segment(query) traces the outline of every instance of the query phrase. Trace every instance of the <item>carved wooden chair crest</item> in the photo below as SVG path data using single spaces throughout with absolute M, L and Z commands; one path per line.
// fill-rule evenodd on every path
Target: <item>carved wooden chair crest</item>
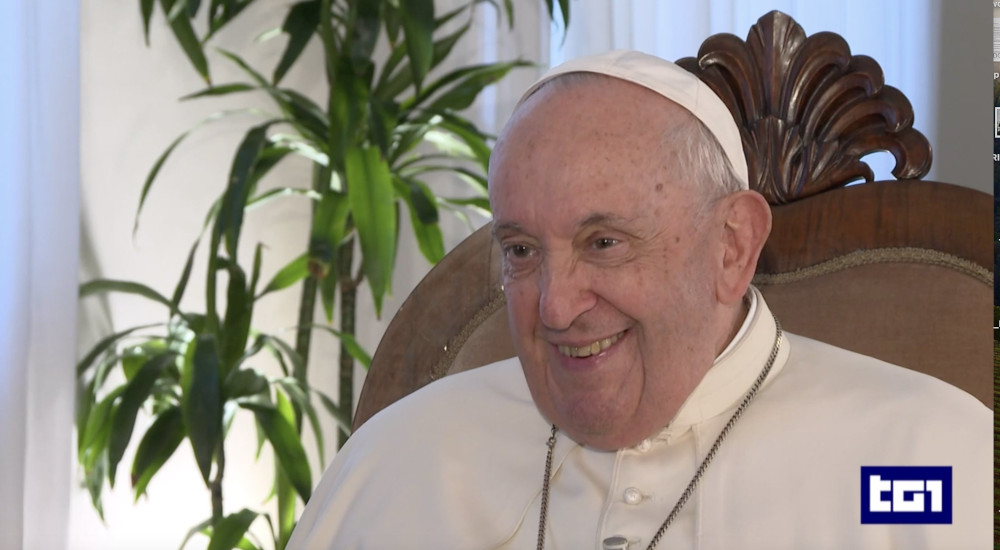
M 868 56 L 852 56 L 844 38 L 826 31 L 808 36 L 792 18 L 775 10 L 759 19 L 744 41 L 732 34 L 713 35 L 703 43 L 697 55 L 677 62 L 709 84 L 731 110 L 741 128 L 751 187 L 764 195 L 772 206 L 773 230 L 759 262 L 754 281 L 787 330 L 937 376 L 964 389 L 992 407 L 992 376 L 987 319 L 992 301 L 992 202 L 987 194 L 954 185 L 919 180 L 930 170 L 931 150 L 926 138 L 913 128 L 912 106 L 900 91 L 884 84 L 881 66 Z M 499 253 L 486 225 L 461 243 L 420 283 L 393 319 L 374 357 L 357 409 L 355 427 L 384 407 L 436 378 L 513 356 L 500 284 Z M 883 149 L 895 157 L 894 181 L 876 182 L 863 156 Z

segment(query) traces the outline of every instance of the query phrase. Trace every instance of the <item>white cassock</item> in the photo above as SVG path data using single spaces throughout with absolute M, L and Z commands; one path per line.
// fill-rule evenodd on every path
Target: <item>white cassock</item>
M 767 381 L 722 444 L 692 496 L 657 546 L 662 549 L 858 550 L 862 549 L 951 550 L 991 548 L 993 519 L 992 412 L 975 398 L 934 378 L 786 332 Z M 516 357 L 436 381 L 377 414 L 349 439 L 315 491 L 289 544 L 290 549 L 535 549 L 549 426 L 532 401 Z M 645 548 L 692 478 L 698 466 L 771 355 L 776 333 L 774 318 L 754 288 L 755 303 L 740 333 L 718 359 L 667 427 L 635 447 L 611 452 L 584 448 L 560 432 L 554 449 L 545 549 L 601 549 L 603 540 L 615 536 L 627 538 L 630 549 Z M 862 466 L 951 466 L 952 480 L 952 524 L 861 524 Z

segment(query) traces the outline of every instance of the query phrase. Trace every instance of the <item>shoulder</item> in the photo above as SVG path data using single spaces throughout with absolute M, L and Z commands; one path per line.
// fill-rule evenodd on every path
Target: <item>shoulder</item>
M 404 397 L 375 415 L 359 429 L 352 439 L 367 440 L 403 436 L 402 432 L 410 432 L 415 423 L 428 422 L 440 427 L 454 428 L 477 423 L 500 413 L 517 415 L 524 414 L 536 414 L 518 359 L 512 358 L 499 362 L 441 378 Z
M 525 460 L 525 449 L 543 448 L 549 428 L 533 404 L 517 360 L 511 359 L 439 379 L 379 412 L 353 434 L 324 475 L 297 528 L 294 548 L 341 548 L 363 543 L 380 548 L 413 547 L 416 534 L 432 532 L 449 547 L 467 546 L 477 540 L 502 540 L 533 496 L 534 486 L 522 487 L 504 481 L 533 478 L 538 460 Z M 478 495 L 474 503 L 469 501 L 468 495 Z
M 979 434 L 992 431 L 992 411 L 971 395 L 932 376 L 797 335 L 789 335 L 791 353 L 788 362 L 775 383 L 776 392 L 805 404 L 811 408 L 831 414 L 844 414 L 848 417 L 855 417 L 873 426 L 918 426 L 921 433 L 948 433 L 952 436 Z

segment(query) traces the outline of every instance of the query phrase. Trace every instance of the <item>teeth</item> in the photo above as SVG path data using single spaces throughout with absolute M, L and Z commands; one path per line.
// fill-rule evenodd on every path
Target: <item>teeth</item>
M 603 339 L 581 347 L 566 346 L 562 345 L 558 346 L 558 350 L 561 354 L 572 357 L 579 358 L 587 357 L 595 355 L 608 348 L 620 339 L 623 333 L 619 333 L 608 338 Z

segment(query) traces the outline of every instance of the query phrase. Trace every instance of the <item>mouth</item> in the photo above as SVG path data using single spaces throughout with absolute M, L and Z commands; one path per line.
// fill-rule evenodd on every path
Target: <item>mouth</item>
M 561 345 L 557 346 L 558 352 L 563 355 L 575 358 L 584 358 L 596 355 L 607 349 L 616 343 L 625 335 L 624 331 L 606 338 L 595 341 L 587 345 L 577 347 L 575 346 Z

